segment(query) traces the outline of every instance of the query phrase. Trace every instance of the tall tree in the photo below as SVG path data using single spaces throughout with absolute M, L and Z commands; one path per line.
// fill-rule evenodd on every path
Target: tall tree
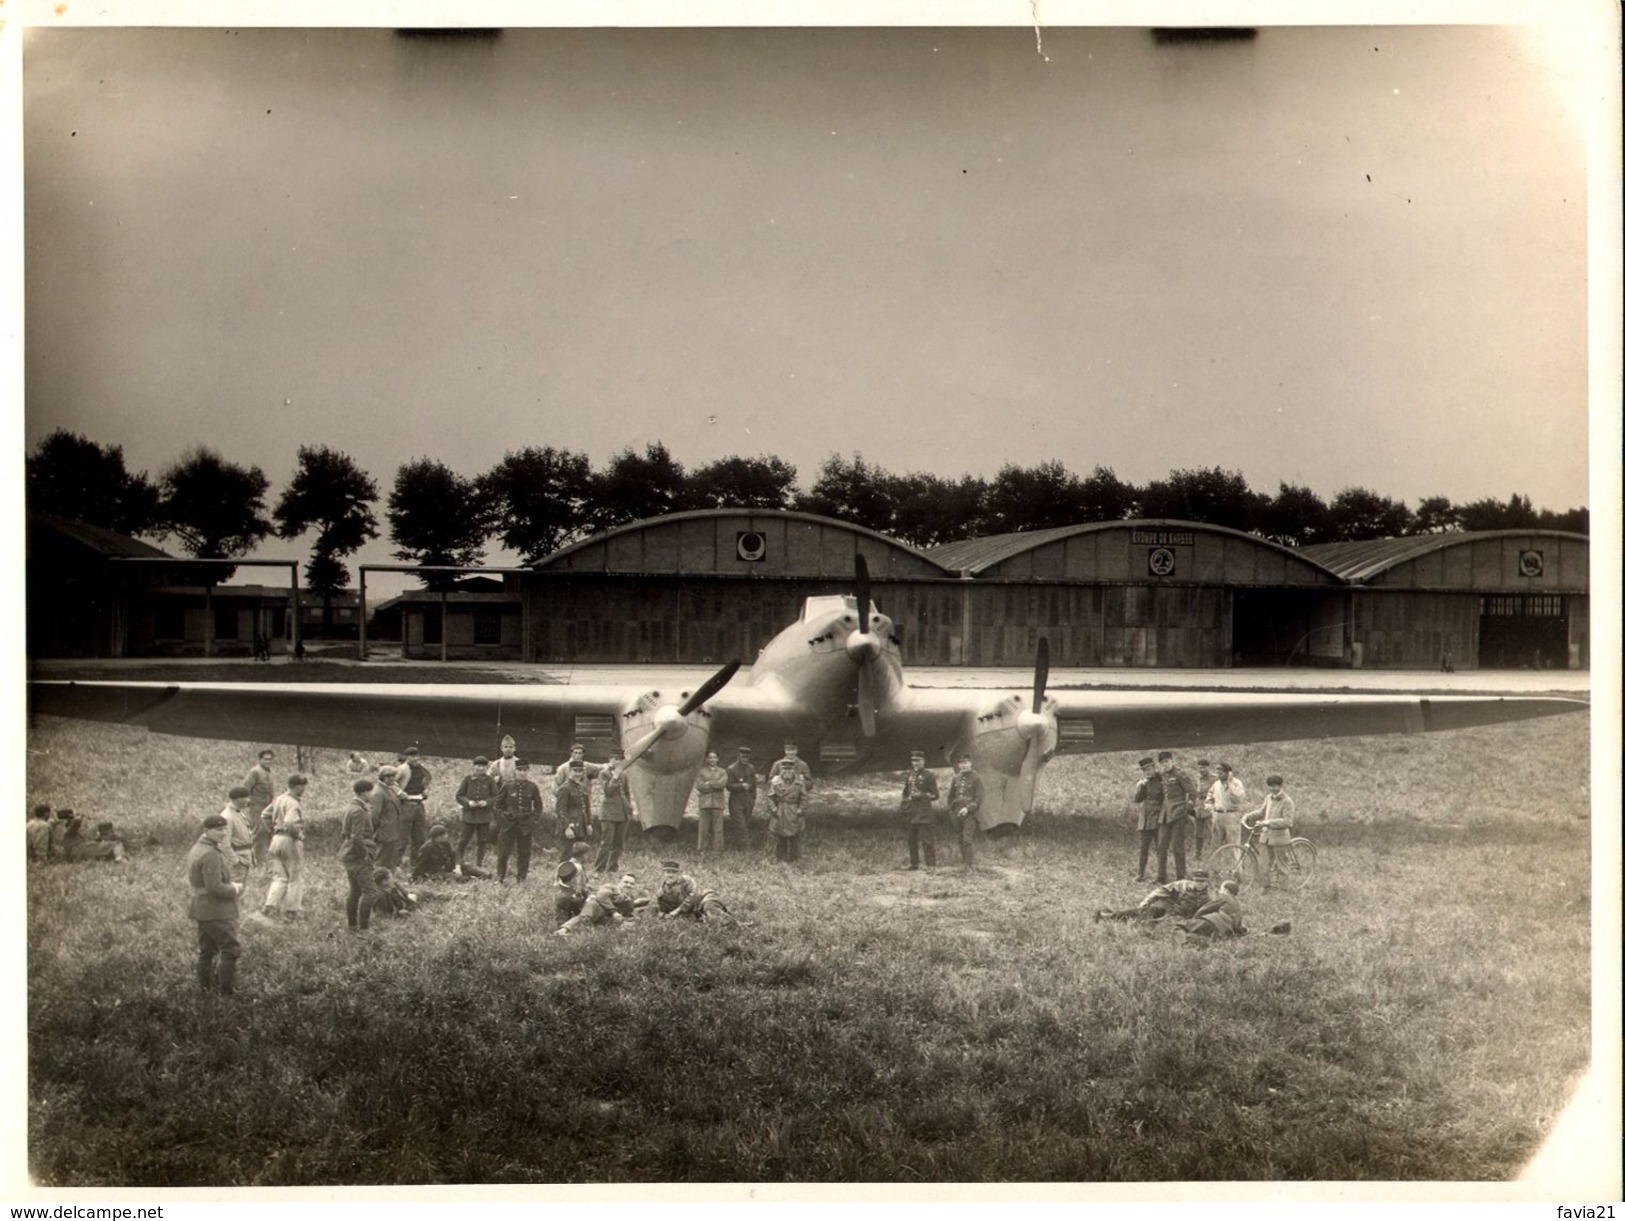
M 593 476 L 589 524 L 595 530 L 605 530 L 637 520 L 656 517 L 699 506 L 689 497 L 683 465 L 675 460 L 662 442 L 650 442 L 641 455 L 628 448 L 613 457 L 604 469 Z
M 793 505 L 796 509 L 852 522 L 888 534 L 894 527 L 895 511 L 893 477 L 881 468 L 869 465 L 856 451 L 850 461 L 832 453 L 825 461 L 813 486 L 796 497 Z
M 1567 510 L 1560 513 L 1545 509 L 1540 510 L 1538 517 L 1538 524 L 1541 528 L 1565 531 L 1581 534 L 1589 535 L 1589 511 L 1584 506 Z
M 332 597 L 349 584 L 349 572 L 341 557 L 355 553 L 364 543 L 378 536 L 378 521 L 371 507 L 379 495 L 376 483 L 348 455 L 326 446 L 301 446 L 298 452 L 298 465 L 292 481 L 283 492 L 273 512 L 279 538 L 294 539 L 314 527 L 316 535 L 305 571 L 307 586 L 322 597 L 324 636 L 332 631 Z
M 1122 520 L 1136 514 L 1142 494 L 1141 490 L 1119 478 L 1112 468 L 1097 465 L 1089 476 L 1079 485 L 1081 522 L 1102 522 Z
M 921 548 L 975 536 L 980 528 L 987 485 L 980 477 L 965 475 L 954 481 L 929 473 L 910 473 L 893 477 L 890 482 L 894 510 L 893 533 L 895 537 Z
M 160 498 L 154 532 L 160 537 L 176 536 L 192 555 L 202 558 L 233 558 L 245 555 L 272 532 L 273 524 L 266 514 L 265 497 L 270 482 L 260 468 L 236 465 L 207 447 L 198 446 L 164 471 L 160 481 Z M 220 582 L 229 578 L 229 573 L 216 577 Z
M 1023 467 L 1007 462 L 987 486 L 980 534 L 997 534 L 1032 531 L 1086 522 L 1090 502 L 1082 482 L 1057 459 L 1032 467 Z
M 796 468 L 774 456 L 746 458 L 735 455 L 709 463 L 694 470 L 688 477 L 688 496 L 695 506 L 752 508 L 757 509 L 783 509 L 789 506 L 796 479 Z
M 555 450 L 552 446 L 508 452 L 498 464 L 478 479 L 479 487 L 490 508 L 505 547 L 520 554 L 525 564 L 534 564 L 585 532 L 590 518 L 593 477 L 588 456 L 567 450 Z
M 1409 531 L 1413 519 L 1404 501 L 1396 501 L 1365 488 L 1351 487 L 1338 492 L 1329 506 L 1333 541 L 1349 541 L 1401 536 Z
M 1255 517 L 1253 530 L 1272 540 L 1290 546 L 1307 545 L 1328 540 L 1332 532 L 1330 512 L 1325 502 L 1309 488 L 1281 482 L 1278 494 L 1259 510 Z
M 1473 531 L 1533 528 L 1539 524 L 1539 516 L 1533 508 L 1530 498 L 1514 493 L 1508 502 L 1503 502 L 1493 498 L 1486 498 L 1460 506 L 1459 513 L 1463 530 Z
M 441 462 L 424 457 L 401 465 L 388 500 L 387 514 L 391 538 L 397 546 L 393 553 L 398 559 L 427 566 L 465 567 L 475 565 L 483 558 L 485 542 L 494 530 L 494 517 L 476 481 L 457 474 Z M 455 584 L 455 574 L 424 573 L 425 584 L 429 589 L 445 591 Z
M 126 468 L 121 446 L 101 446 L 86 437 L 58 428 L 40 441 L 35 453 L 27 458 L 24 466 L 28 508 L 131 535 L 147 531 L 154 524 L 160 492 L 143 471 L 132 475 Z
M 1419 502 L 1412 519 L 1410 533 L 1419 535 L 1451 532 L 1460 528 L 1460 510 L 1453 505 L 1446 496 L 1426 497 Z
M 1142 492 L 1140 512 L 1146 518 L 1173 518 L 1222 526 L 1243 531 L 1252 529 L 1254 517 L 1269 503 L 1269 499 L 1251 492 L 1243 474 L 1214 467 L 1171 471 L 1166 480 L 1152 481 Z

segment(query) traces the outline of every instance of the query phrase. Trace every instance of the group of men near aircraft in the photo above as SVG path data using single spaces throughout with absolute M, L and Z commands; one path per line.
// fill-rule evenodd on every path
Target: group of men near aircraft
M 425 804 L 433 777 L 413 747 L 372 771 L 356 752 L 349 756 L 353 797 L 342 818 L 339 857 L 349 884 L 345 910 L 350 930 L 366 931 L 376 910 L 400 913 L 414 902 L 403 880 L 491 878 L 484 857 L 494 847 L 496 881 L 525 882 L 549 802 L 509 735 L 496 759 L 476 756 L 455 790 L 460 826 L 456 845 L 443 825 L 430 826 Z M 193 917 L 199 924 L 198 980 L 205 989 L 229 991 L 235 959 L 238 903 L 252 868 L 268 865 L 272 876 L 257 918 L 267 922 L 298 919 L 303 912 L 306 820 L 301 803 L 309 779 L 294 772 L 279 795 L 272 779 L 273 752 L 267 748 L 230 796 L 223 811 L 204 820 L 203 834 L 187 858 Z M 579 742 L 551 775 L 552 828 L 556 835 L 555 906 L 559 933 L 623 920 L 649 901 L 636 898 L 634 876 L 618 873 L 629 825 L 635 818 L 622 750 L 613 750 L 607 764 L 589 763 Z M 1193 826 L 1199 858 L 1217 819 L 1222 829 L 1246 801 L 1245 789 L 1226 763 L 1213 776 L 1205 759 L 1195 785 L 1163 751 L 1160 771 L 1148 756 L 1133 799 L 1142 805 L 1139 880 L 1145 881 L 1150 847 L 1158 847 L 1159 885 L 1167 884 L 1167 854 L 1172 847 L 1178 881 L 1186 878 L 1184 842 L 1187 823 Z M 699 817 L 697 848 L 702 855 L 723 851 L 729 824 L 736 844 L 758 846 L 757 797 L 764 783 L 744 746 L 727 768 L 709 751 L 694 783 Z M 813 773 L 789 742 L 765 776 L 767 827 L 779 862 L 798 861 Z M 935 868 L 942 793 L 922 751 L 914 751 L 899 800 L 908 830 L 909 869 Z M 961 757 L 949 782 L 946 807 L 955 825 L 963 868 L 976 869 L 976 843 L 985 789 L 969 758 Z M 700 889 L 675 861 L 666 861 L 658 905 L 663 915 L 712 918 L 729 914 L 716 892 Z M 1279 796 L 1279 777 L 1271 777 L 1272 797 Z M 1290 797 L 1286 797 L 1285 827 L 1290 828 Z M 591 887 L 591 876 L 616 879 Z

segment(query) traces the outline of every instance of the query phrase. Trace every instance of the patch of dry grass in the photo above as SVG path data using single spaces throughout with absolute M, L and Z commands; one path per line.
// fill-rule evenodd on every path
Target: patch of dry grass
M 288 929 L 245 923 L 240 996 L 225 1002 L 193 994 L 181 859 L 198 823 L 252 760 L 253 749 L 42 719 L 30 740 L 29 798 L 70 805 L 156 840 L 125 866 L 46 866 L 29 877 L 30 1165 L 41 1182 L 66 1185 L 778 1180 L 1494 1179 L 1513 1175 L 1544 1133 L 1588 1053 L 1589 915 L 1584 716 L 1415 738 L 1244 747 L 1228 756 L 1249 782 L 1274 769 L 1288 774 L 1306 832 L 1321 845 L 1321 873 L 1303 893 L 1244 895 L 1252 928 L 1291 918 L 1294 932 L 1201 948 L 1170 929 L 1094 923 L 1094 909 L 1133 903 L 1132 755 L 1058 759 L 1044 772 L 1040 808 L 1007 856 L 987 850 L 988 870 L 909 873 L 891 777 L 822 786 L 798 868 L 738 852 L 690 869 L 723 893 L 748 928 L 648 921 L 567 941 L 551 936 L 550 864 L 538 864 L 525 887 L 471 884 L 364 939 L 345 933 L 334 821 L 348 793 L 341 752 L 321 751 L 307 803 L 326 833 L 312 838 L 306 924 Z M 666 850 L 634 840 L 627 865 L 649 882 Z M 439 814 L 463 766 L 431 759 Z

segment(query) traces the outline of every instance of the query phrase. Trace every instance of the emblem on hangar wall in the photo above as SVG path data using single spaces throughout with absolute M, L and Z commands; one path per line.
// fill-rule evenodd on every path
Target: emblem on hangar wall
M 1521 550 L 1518 557 L 1518 566 L 1520 575 L 1527 577 L 1538 577 L 1543 575 L 1544 567 L 1543 552 L 1538 550 Z
M 1148 568 L 1151 575 L 1158 576 L 1169 576 L 1175 573 L 1175 553 L 1171 547 L 1157 547 L 1150 550 L 1148 554 Z
M 736 534 L 736 554 L 739 559 L 748 562 L 760 562 L 765 558 L 767 543 L 764 533 L 757 531 L 743 531 Z

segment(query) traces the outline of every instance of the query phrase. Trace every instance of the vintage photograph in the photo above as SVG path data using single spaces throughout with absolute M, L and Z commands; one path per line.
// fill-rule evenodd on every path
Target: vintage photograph
M 27 863 L 15 985 L 26 1010 L 24 1193 L 73 1188 L 536 1190 L 569 1185 L 775 1186 L 1009 1184 L 1061 1196 L 1212 1185 L 1429 1189 L 1449 1198 L 1545 1198 L 1520 1182 L 1594 1064 L 1594 919 L 1619 893 L 1595 894 L 1593 810 L 1591 672 L 1617 652 L 1617 619 L 1594 603 L 1590 472 L 1588 157 L 1596 100 L 1574 27 L 1538 24 L 529 27 L 70 26 L 41 20 L 21 31 L 24 459 Z

